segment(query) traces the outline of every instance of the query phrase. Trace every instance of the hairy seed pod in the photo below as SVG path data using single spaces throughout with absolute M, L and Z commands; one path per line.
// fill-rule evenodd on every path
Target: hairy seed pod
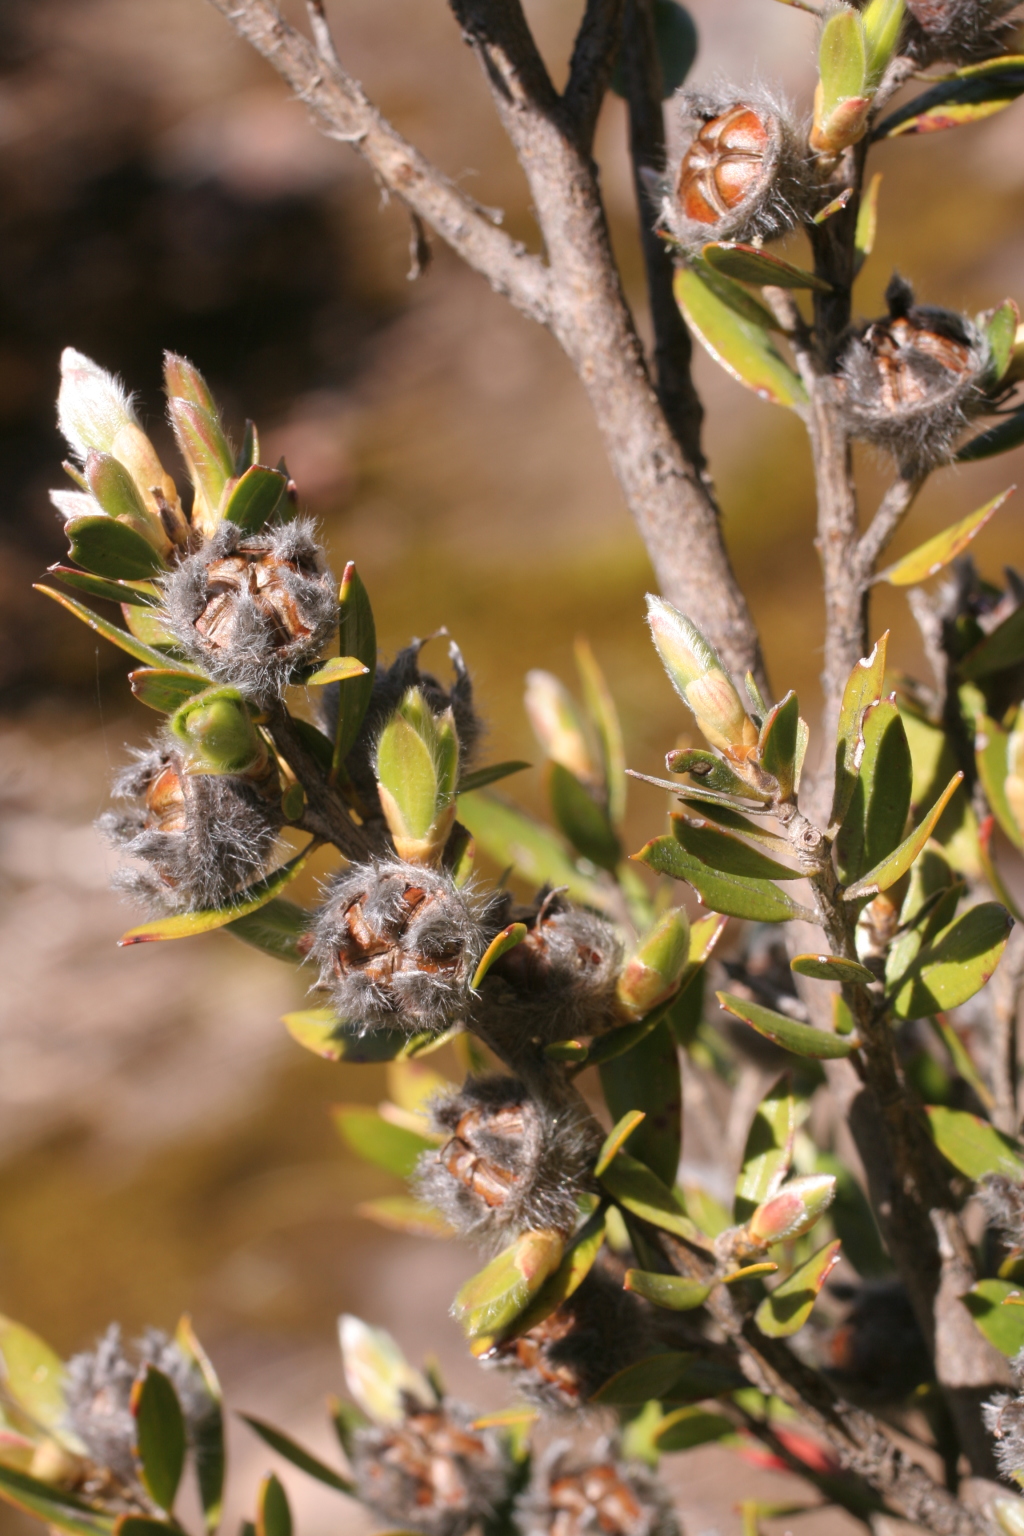
M 470 888 L 459 889 L 446 871 L 389 859 L 347 868 L 333 880 L 316 920 L 310 954 L 320 968 L 320 985 L 328 989 L 337 1014 L 365 1032 L 385 1027 L 441 1031 L 467 1010 L 471 1000 L 470 981 L 496 927 L 488 921 L 489 903 Z
M 473 1526 L 485 1522 L 507 1495 L 512 1471 L 493 1432 L 473 1429 L 474 1410 L 448 1400 L 433 1410 L 411 1405 L 401 1425 L 360 1428 L 354 1435 L 351 1459 L 359 1498 L 390 1525 L 422 1532 L 427 1536 L 461 1536 Z
M 710 91 L 678 91 L 670 104 L 677 123 L 677 145 L 669 159 L 660 210 L 661 222 L 682 246 L 695 251 L 709 241 L 738 240 L 779 235 L 796 223 L 807 200 L 808 158 L 801 131 L 786 103 L 759 85 L 746 90 L 724 86 Z
M 258 784 L 241 777 L 190 773 L 180 750 L 157 740 L 148 749 L 134 753 L 135 761 L 117 776 L 112 795 L 125 803 L 122 809 L 102 815 L 96 824 L 112 844 L 142 867 L 124 865 L 115 872 L 114 886 L 143 901 L 156 912 L 205 910 L 222 906 L 264 870 L 270 858 L 282 820 L 276 786 L 264 771 Z
M 542 1457 L 529 1489 L 515 1503 L 515 1519 L 522 1536 L 681 1536 L 668 1491 L 644 1465 L 621 1462 L 608 1440 L 600 1440 L 585 1457 L 570 1449 L 568 1441 L 555 1442 Z
M 1024 1183 L 1001 1174 L 989 1174 L 978 1186 L 977 1193 L 991 1225 L 999 1231 L 1013 1248 L 1024 1248 Z
M 429 1105 L 433 1129 L 448 1138 L 437 1150 L 423 1153 L 415 1176 L 421 1197 L 436 1207 L 459 1233 L 501 1248 L 513 1234 L 528 1230 L 553 1230 L 569 1234 L 578 1220 L 578 1197 L 590 1184 L 588 1173 L 599 1145 L 585 1118 L 568 1107 L 555 1111 L 537 1101 L 516 1078 L 496 1075 L 468 1078 L 461 1089 L 436 1097 Z
M 555 897 L 548 897 L 535 912 L 522 917 L 530 929 L 525 938 L 493 964 L 483 984 L 478 1016 L 509 1041 L 537 1038 L 546 1042 L 583 1034 L 594 1035 L 618 1023 L 615 986 L 623 957 L 623 948 L 613 928 L 604 919 Z
M 911 287 L 896 275 L 886 290 L 888 317 L 871 323 L 849 343 L 840 361 L 845 390 L 844 408 L 849 430 L 855 435 L 889 450 L 901 466 L 916 474 L 949 457 L 954 442 L 972 415 L 985 408 L 983 389 L 991 363 L 990 349 L 982 332 L 972 321 L 951 311 L 915 304 Z
M 921 65 L 937 63 L 966 64 L 994 57 L 1005 51 L 1021 18 L 1019 0 L 907 0 L 907 14 L 901 51 Z
M 599 1261 L 572 1296 L 531 1330 L 497 1345 L 481 1358 L 484 1365 L 514 1372 L 516 1391 L 547 1409 L 566 1412 L 579 1409 L 604 1382 L 631 1363 L 651 1352 L 657 1343 L 648 1309 L 635 1295 L 622 1289 L 621 1278 L 607 1273 Z
M 168 625 L 190 658 L 215 680 L 230 684 L 262 706 L 278 698 L 298 665 L 318 655 L 337 621 L 337 589 L 309 520 L 301 519 L 259 534 L 250 534 L 226 521 L 195 555 L 184 560 L 164 582 L 164 604 Z
M 995 1458 L 1001 1473 L 1011 1482 L 1015 1482 L 1024 1470 L 1024 1350 L 1011 1363 L 1014 1393 L 998 1393 L 983 1406 L 984 1425 L 995 1440 Z

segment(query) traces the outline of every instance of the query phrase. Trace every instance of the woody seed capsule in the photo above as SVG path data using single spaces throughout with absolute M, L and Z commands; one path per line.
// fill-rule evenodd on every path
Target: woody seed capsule
M 474 1411 L 448 1401 L 434 1409 L 412 1407 L 400 1424 L 359 1429 L 354 1437 L 352 1463 L 360 1499 L 389 1524 L 435 1536 L 458 1536 L 486 1522 L 507 1492 L 510 1470 L 494 1433 L 473 1429 Z

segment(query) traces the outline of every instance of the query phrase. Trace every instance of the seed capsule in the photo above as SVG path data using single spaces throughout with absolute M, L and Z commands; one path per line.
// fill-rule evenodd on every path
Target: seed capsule
M 1019 21 L 1019 0 L 907 0 L 907 17 L 901 51 L 922 65 L 943 62 L 964 64 L 991 58 L 1004 52 Z
M 620 1462 L 608 1441 L 598 1441 L 588 1456 L 570 1452 L 566 1442 L 556 1442 L 542 1459 L 530 1489 L 516 1503 L 516 1522 L 523 1536 L 648 1536 L 680 1536 L 667 1490 L 646 1467 Z
M 485 1523 L 506 1494 L 511 1470 L 493 1433 L 473 1429 L 474 1412 L 458 1403 L 446 1402 L 435 1409 L 413 1408 L 399 1425 L 359 1429 L 353 1438 L 352 1463 L 360 1499 L 391 1525 L 414 1529 L 430 1536 L 461 1536 L 473 1526 Z

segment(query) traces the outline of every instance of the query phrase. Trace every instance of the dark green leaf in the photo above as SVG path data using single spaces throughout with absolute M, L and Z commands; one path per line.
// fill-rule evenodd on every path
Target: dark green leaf
M 699 824 L 709 822 L 725 830 L 756 842 L 775 853 L 790 854 L 792 849 L 786 839 L 728 805 L 717 803 L 703 802 L 687 812 L 689 822 Z
M 835 790 L 829 825 L 837 830 L 845 820 L 857 785 L 864 746 L 863 725 L 865 709 L 881 700 L 885 672 L 888 635 L 886 630 L 869 655 L 856 663 L 846 683 L 841 707 L 837 733 Z
M 800 378 L 783 359 L 762 327 L 744 318 L 723 301 L 696 269 L 679 268 L 675 276 L 674 293 L 687 321 L 712 357 L 733 377 L 764 399 L 789 407 L 806 404 L 808 395 Z
M 697 30 L 690 14 L 677 0 L 654 0 L 653 11 L 655 42 L 660 67 L 662 96 L 667 99 L 683 83 L 695 59 L 698 45 Z M 622 62 L 618 60 L 612 75 L 611 88 L 618 96 L 626 97 L 628 93 Z
M 394 1060 L 409 1044 L 406 1031 L 394 1029 L 363 1031 L 359 1023 L 339 1020 L 331 1007 L 290 1012 L 282 1020 L 292 1037 L 301 1045 L 328 1060 L 364 1063 Z
M 728 1418 L 693 1407 L 685 1407 L 676 1410 L 664 1417 L 654 1432 L 654 1439 L 657 1450 L 663 1454 L 685 1451 L 707 1443 L 720 1441 L 737 1434 L 736 1428 Z
M 205 1404 L 203 1413 L 191 1424 L 193 1457 L 206 1529 L 212 1534 L 220 1523 L 226 1463 L 221 1387 L 212 1364 L 194 1332 L 190 1318 L 186 1315 L 180 1319 L 175 1335 L 175 1342 L 202 1380 Z
M 764 922 L 781 922 L 809 914 L 768 879 L 745 878 L 717 871 L 686 850 L 675 835 L 668 835 L 651 840 L 634 858 L 658 872 L 692 884 L 704 904 L 719 913 Z
M 1000 624 L 971 650 L 959 665 L 959 675 L 963 681 L 977 681 L 1019 664 L 1024 658 L 1024 604 L 1021 604 Z
M 958 771 L 918 826 L 899 846 L 876 866 L 847 888 L 843 894 L 845 900 L 854 900 L 874 895 L 891 887 L 904 875 L 923 852 L 951 798 L 963 781 L 963 771 Z
M 775 286 L 787 289 L 811 289 L 824 293 L 831 292 L 831 286 L 824 280 L 758 247 L 738 242 L 713 242 L 704 245 L 701 253 L 704 261 L 718 272 L 736 281 L 757 286 Z
M 618 1059 L 635 1049 L 653 1030 L 655 1026 L 666 1014 L 670 1005 L 667 1001 L 660 1004 L 645 1019 L 633 1024 L 621 1025 L 608 1031 L 597 1039 L 590 1048 L 586 1057 L 588 1064 L 601 1066 Z
M 154 546 L 131 526 L 100 514 L 68 520 L 65 526 L 69 541 L 69 554 L 80 566 L 98 576 L 126 580 L 140 580 L 165 569 L 164 563 Z
M 602 1088 L 609 1112 L 617 1120 L 631 1110 L 644 1111 L 645 1118 L 631 1138 L 630 1146 L 633 1154 L 669 1186 L 674 1185 L 680 1157 L 682 1101 L 677 1049 L 668 1023 L 662 1020 L 628 1053 L 600 1068 Z
M 1013 359 L 1017 332 L 1021 318 L 1019 309 L 1013 299 L 1005 299 L 990 315 L 984 326 L 985 335 L 992 355 L 992 368 L 990 378 L 990 386 L 997 384 L 1004 378 Z
M 154 1366 L 145 1364 L 131 1391 L 131 1410 L 135 1420 L 136 1453 L 144 1486 L 156 1504 L 167 1512 L 172 1510 L 183 1470 L 186 1451 L 186 1432 L 184 1418 L 174 1386 L 168 1377 Z
M 839 1260 L 841 1243 L 837 1239 L 827 1244 L 797 1269 L 762 1301 L 755 1315 L 755 1321 L 761 1332 L 772 1338 L 789 1337 L 803 1327 L 829 1274 Z
M 556 833 L 515 806 L 484 790 L 460 796 L 458 814 L 477 842 L 502 869 L 510 866 L 532 886 L 567 886 L 570 897 L 606 911 L 612 899 L 607 888 L 581 871 Z
M 798 785 L 799 773 L 798 753 L 800 745 L 800 729 L 799 702 L 794 692 L 790 691 L 783 700 L 771 710 L 762 727 L 759 743 L 760 765 L 777 779 L 784 800 L 790 798 Z
M 657 1307 L 678 1311 L 691 1310 L 702 1306 L 710 1294 L 712 1284 L 685 1277 L 649 1272 L 631 1268 L 625 1275 L 624 1289 L 640 1295 Z
M 434 1149 L 436 1143 L 408 1129 L 385 1120 L 375 1109 L 362 1105 L 335 1105 L 331 1113 L 336 1128 L 349 1147 L 364 1159 L 402 1178 L 411 1178 L 421 1154 Z
M 145 607 L 158 606 L 162 599 L 158 587 L 151 581 L 136 581 L 130 582 L 107 579 L 55 563 L 47 568 L 47 572 L 66 585 L 84 592 L 96 598 L 113 602 L 122 605 L 128 604 Z
M 1002 1173 L 1018 1180 L 1024 1175 L 1024 1161 L 1019 1143 L 1000 1132 L 988 1122 L 968 1112 L 940 1106 L 926 1106 L 931 1132 L 939 1151 L 960 1172 L 976 1182 L 991 1173 Z
M 175 712 L 181 705 L 207 686 L 207 680 L 193 673 L 164 668 L 140 668 L 129 673 L 128 677 L 133 695 L 141 702 L 153 709 L 168 714 Z
M 735 1189 L 733 1215 L 736 1223 L 744 1223 L 782 1180 L 790 1165 L 797 1126 L 797 1106 L 793 1095 L 791 1075 L 787 1072 L 778 1079 L 758 1106 L 749 1130 Z
M 607 1380 L 591 1398 L 591 1402 L 627 1406 L 641 1405 L 650 1400 L 675 1402 L 702 1399 L 725 1394 L 747 1384 L 740 1373 L 716 1362 L 700 1359 L 689 1353 L 664 1351 L 647 1357 L 628 1366 Z
M 700 787 L 748 799 L 769 798 L 767 794 L 759 796 L 757 791 L 736 775 L 726 762 L 710 751 L 686 748 L 670 752 L 666 758 L 666 766 L 671 773 L 688 774 Z M 681 791 L 687 786 L 680 786 Z
M 253 947 L 275 958 L 294 963 L 301 963 L 303 956 L 298 946 L 299 939 L 308 931 L 311 914 L 305 909 L 283 898 L 275 898 L 255 911 L 228 924 L 225 931 Z
M 231 491 L 223 509 L 223 517 L 249 533 L 259 533 L 275 513 L 287 492 L 288 476 L 280 471 L 254 463 L 243 472 Z
M 1013 921 L 1003 906 L 989 901 L 972 907 L 942 930 L 922 948 L 893 999 L 893 1010 L 901 1019 L 914 1019 L 962 1005 L 984 986 L 994 971 L 1004 950 Z
M 519 760 L 511 760 L 484 767 L 463 775 L 458 782 L 457 793 L 462 794 L 484 788 L 491 784 L 509 776 L 529 768 L 532 764 Z
M 257 1417 L 243 1413 L 239 1416 L 264 1442 L 286 1460 L 315 1479 L 343 1493 L 350 1494 L 355 1490 L 352 1482 L 331 1468 L 284 1433 Z
M 13 1506 L 72 1536 L 110 1536 L 114 1528 L 114 1520 L 85 1502 L 53 1485 L 40 1481 L 29 1474 L 0 1465 L 0 1496 Z
M 313 757 L 321 769 L 326 773 L 330 773 L 332 758 L 332 746 L 330 740 L 323 733 L 310 723 L 298 717 L 292 717 L 291 724 L 304 747 Z
M 716 995 L 724 1010 L 746 1022 L 775 1044 L 799 1056 L 817 1059 L 834 1059 L 848 1056 L 860 1043 L 856 1036 L 839 1036 L 793 1020 L 768 1008 L 719 991 Z
M 833 1154 L 818 1151 L 815 1160 L 817 1172 L 831 1175 L 836 1181 L 836 1193 L 828 1214 L 834 1231 L 841 1242 L 844 1257 L 865 1280 L 891 1274 L 892 1265 L 884 1249 L 870 1202 L 848 1166 Z
M 879 864 L 901 841 L 911 804 L 912 764 L 906 732 L 897 707 L 891 700 L 882 700 L 865 708 L 863 715 L 864 750 L 849 806 L 836 840 L 836 849 L 841 877 L 845 883 L 851 883 Z
M 972 462 L 982 460 L 1013 449 L 1024 443 L 1024 406 L 1000 421 L 996 425 L 973 438 L 956 453 L 957 462 Z
M 365 587 L 353 563 L 349 562 L 345 568 L 339 592 L 339 654 L 356 657 L 369 669 L 367 674 L 339 683 L 337 728 L 333 751 L 333 773 L 337 778 L 345 758 L 357 739 L 372 694 L 377 662 L 377 647 L 375 623 L 371 604 Z
M 42 584 L 34 584 L 34 589 L 48 596 L 74 615 L 93 630 L 116 645 L 125 652 L 146 664 L 161 669 L 166 666 L 167 658 L 163 653 L 135 639 L 132 635 L 106 620 L 82 604 Z M 198 669 L 194 669 L 197 676 L 202 677 Z
M 673 835 L 685 850 L 716 872 L 756 880 L 793 880 L 802 878 L 800 871 L 783 864 L 754 848 L 730 831 L 707 820 L 688 814 L 673 814 L 672 821 Z
M 1020 1284 L 998 1279 L 984 1279 L 975 1283 L 961 1299 L 982 1333 L 1000 1352 L 1011 1358 L 1016 1357 L 1024 1346 L 1024 1304 L 1013 1304 L 1021 1295 Z M 1010 1296 L 1015 1300 L 1008 1303 Z
M 255 1526 L 256 1536 L 292 1536 L 293 1525 L 290 1507 L 284 1488 L 275 1475 L 270 1474 L 261 1481 L 258 1493 Z
M 911 134 L 929 133 L 981 120 L 1009 106 L 1024 90 L 1024 57 L 1005 56 L 958 70 L 954 76 L 938 83 L 889 115 L 873 131 L 872 140 Z
M 687 1240 L 703 1245 L 704 1239 L 686 1213 L 676 1191 L 668 1187 L 647 1167 L 624 1152 L 619 1152 L 601 1176 L 601 1182 L 614 1201 L 635 1216 Z
M 612 871 L 621 860 L 622 850 L 606 811 L 597 804 L 585 787 L 571 771 L 558 762 L 550 762 L 548 770 L 548 786 L 554 820 L 559 828 L 580 854 L 601 868 Z
M 781 331 L 780 321 L 765 304 L 739 283 L 717 271 L 700 257 L 690 257 L 691 264 L 705 285 L 720 302 L 749 324 L 767 331 Z
M 808 953 L 796 956 L 790 962 L 791 968 L 795 973 L 815 979 L 843 983 L 870 985 L 877 979 L 872 972 L 858 962 L 827 954 Z

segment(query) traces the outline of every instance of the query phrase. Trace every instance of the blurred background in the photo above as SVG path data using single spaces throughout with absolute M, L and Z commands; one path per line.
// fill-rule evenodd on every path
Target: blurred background
M 70 343 L 125 377 L 169 463 L 159 384 L 162 348 L 185 352 L 204 370 L 235 428 L 254 416 L 272 462 L 283 453 L 340 566 L 355 558 L 372 595 L 384 652 L 447 624 L 474 669 L 494 760 L 534 752 L 520 701 L 524 671 L 542 665 L 570 677 L 573 636 L 589 634 L 622 708 L 631 764 L 653 772 L 683 724 L 640 622 L 650 572 L 573 374 L 554 344 L 438 246 L 426 276 L 407 282 L 409 226 L 348 148 L 322 139 L 276 77 L 202 0 L 2 0 L 0 7 L 0 461 L 4 479 L 0 571 L 0 969 L 0 1307 L 71 1353 L 117 1317 L 130 1332 L 188 1311 L 223 1372 L 232 1405 L 273 1418 L 327 1453 L 321 1400 L 340 1385 L 333 1320 L 344 1309 L 391 1327 L 413 1356 L 433 1348 L 458 1394 L 497 1406 L 505 1390 L 468 1361 L 446 1307 L 474 1260 L 458 1248 L 384 1234 L 354 1215 L 356 1201 L 394 1188 L 342 1149 L 327 1117 L 331 1102 L 381 1098 L 384 1069 L 327 1066 L 289 1041 L 278 1018 L 301 1003 L 305 980 L 224 936 L 117 951 L 130 914 L 106 889 L 108 856 L 92 829 L 112 771 L 154 723 L 129 699 L 122 657 L 30 589 L 65 547 L 46 490 L 61 481 L 54 407 L 60 348 Z M 881 236 L 857 290 L 860 313 L 875 313 L 894 265 L 915 282 L 923 299 L 973 311 L 1024 294 L 1024 140 L 1019 109 L 967 130 L 881 147 Z M 761 625 L 777 694 L 794 685 L 814 720 L 821 626 L 808 455 L 798 421 L 748 394 L 701 355 L 696 368 L 708 408 L 707 444 L 731 551 Z M 536 246 L 526 189 L 443 0 L 349 0 L 329 7 L 342 60 L 396 123 L 478 200 L 505 209 L 506 228 Z M 808 104 L 813 83 L 814 30 L 807 16 L 764 0 L 689 0 L 702 40 L 693 79 L 760 73 Z M 621 103 L 608 97 L 597 145 L 616 246 L 642 328 L 644 296 Z M 900 534 L 897 554 L 1005 487 L 1022 471 L 1021 454 L 938 476 Z M 681 1511 L 690 1531 L 737 1531 L 735 1463 L 712 1447 L 677 1462 Z M 360 1512 L 286 1473 L 304 1535 L 368 1528 Z M 530 0 L 527 7 L 556 80 L 563 76 L 581 0 Z M 1024 559 L 1024 520 L 1013 502 L 974 547 L 986 575 Z M 232 1521 L 250 1496 L 269 1454 L 237 1428 Z M 873 627 L 892 624 L 908 671 L 918 660 L 902 600 L 883 593 Z M 665 808 L 655 790 L 632 791 L 632 847 L 658 831 Z M 785 1499 L 785 1477 L 748 1472 L 745 1493 Z M 541 804 L 536 770 L 512 784 L 523 804 Z M 861 465 L 868 507 L 884 483 L 879 464 Z M 831 1514 L 818 1528 L 839 1531 L 850 1522 Z

